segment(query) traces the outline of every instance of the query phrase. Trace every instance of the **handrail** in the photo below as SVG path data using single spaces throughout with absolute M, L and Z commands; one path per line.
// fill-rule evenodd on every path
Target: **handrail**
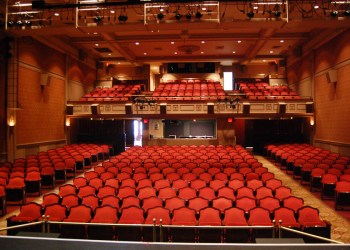
M 13 229 L 27 227 L 35 225 L 37 225 L 45 223 L 45 221 L 38 221 L 36 222 L 32 222 L 24 224 L 17 225 L 3 228 L 0 228 L 0 232 L 3 231 L 5 231 Z
M 330 239 L 315 235 L 307 233 L 297 230 L 282 226 L 279 226 L 279 228 L 284 230 L 296 233 L 301 235 L 306 236 L 317 239 L 323 240 L 327 242 L 339 244 L 345 244 L 345 243 L 338 241 Z M 282 238 L 280 237 L 281 235 L 280 230 L 279 232 L 279 238 Z
M 270 226 L 213 226 L 183 225 L 166 225 L 162 224 L 161 218 L 158 225 L 155 219 L 153 220 L 153 224 L 128 224 L 112 223 L 76 222 L 71 222 L 49 221 L 47 216 L 42 219 L 44 220 L 34 222 L 2 228 L 0 228 L 0 232 L 3 231 L 31 226 L 43 224 L 43 228 L 42 232 L 45 233 L 45 232 L 50 233 L 49 225 L 52 224 L 66 225 L 101 226 L 131 227 L 152 227 L 153 229 L 152 233 L 154 243 L 156 240 L 156 227 L 160 228 L 159 232 L 160 242 L 163 238 L 163 228 L 183 228 L 206 229 L 273 229 L 277 227 L 278 231 L 278 238 L 281 238 L 282 234 L 282 230 L 293 232 L 300 235 L 322 240 L 326 242 L 334 243 L 339 244 L 345 244 L 345 243 L 327 238 L 307 233 L 297 230 L 282 226 L 280 220 L 278 224 L 274 221 L 274 224 Z M 275 231 L 276 230 L 272 230 L 272 238 L 276 238 Z

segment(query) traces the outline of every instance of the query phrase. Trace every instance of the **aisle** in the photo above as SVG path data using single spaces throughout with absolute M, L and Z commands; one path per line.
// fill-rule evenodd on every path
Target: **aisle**
M 345 243 L 350 243 L 350 221 L 342 216 L 325 202 L 317 197 L 317 193 L 312 193 L 308 190 L 307 186 L 303 187 L 300 183 L 300 180 L 294 180 L 291 175 L 286 174 L 285 171 L 282 171 L 275 165 L 266 158 L 259 156 L 255 155 L 255 158 L 259 161 L 272 172 L 275 174 L 275 178 L 282 180 L 284 185 L 291 188 L 294 195 L 300 197 L 304 199 L 305 204 L 319 209 L 321 218 L 330 222 L 332 226 L 331 227 L 331 238 Z M 346 213 L 350 214 L 350 210 Z

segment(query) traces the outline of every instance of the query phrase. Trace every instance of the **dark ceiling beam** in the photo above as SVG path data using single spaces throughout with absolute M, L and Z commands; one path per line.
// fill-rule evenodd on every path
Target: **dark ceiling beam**
M 180 3 L 186 3 L 199 4 L 207 1 L 199 0 L 194 1 L 188 0 L 158 0 L 154 1 L 144 0 L 129 0 L 113 1 L 108 1 L 96 3 L 66 3 L 64 4 L 60 3 L 54 4 L 56 3 L 45 3 L 45 0 L 33 0 L 32 3 L 32 8 L 35 9 L 60 9 L 75 8 L 95 6 L 102 6 L 100 7 L 109 6 L 121 6 L 136 5 L 140 5 L 154 3 L 171 3 L 175 4 Z M 228 3 L 229 2 L 247 4 L 247 1 L 241 0 L 218 0 L 218 2 Z M 285 0 L 281 0 L 281 2 L 285 3 Z M 288 1 L 292 1 L 294 0 L 290 0 Z

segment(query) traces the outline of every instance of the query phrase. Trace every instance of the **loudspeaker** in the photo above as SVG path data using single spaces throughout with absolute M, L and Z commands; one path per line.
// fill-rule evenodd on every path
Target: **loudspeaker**
M 280 60 L 279 63 L 279 67 L 286 67 L 286 60 Z
M 240 65 L 240 70 L 242 73 L 246 73 L 247 71 L 247 66 L 245 65 Z
M 277 65 L 275 62 L 269 62 L 268 65 L 268 72 L 271 74 L 277 73 L 278 70 Z
M 166 104 L 162 103 L 164 104 L 160 104 L 160 114 L 164 115 L 165 114 L 167 113 L 167 108 Z
M 96 105 L 91 105 L 91 111 L 92 115 L 99 115 L 100 113 L 100 108 L 98 104 Z
M 337 82 L 337 71 L 332 69 L 333 70 L 329 70 L 326 74 L 328 84 L 329 83 L 333 83 Z
M 279 103 L 278 112 L 280 114 L 285 114 L 286 112 L 286 103 Z
M 125 112 L 127 115 L 131 115 L 132 113 L 132 104 L 125 104 Z
M 208 104 L 207 107 L 207 113 L 210 114 L 214 114 L 214 104 L 210 103 L 212 104 Z
M 250 104 L 248 103 L 243 103 L 243 114 L 250 114 Z
M 78 57 L 80 61 L 85 61 L 85 60 L 87 57 L 87 52 L 86 54 L 83 50 L 79 49 L 78 52 Z
M 73 112 L 73 106 L 71 105 L 67 105 L 66 108 L 66 114 L 69 115 L 73 115 L 74 110 Z
M 41 76 L 40 85 L 43 86 L 48 86 L 50 81 L 50 78 L 48 74 L 46 73 L 42 73 Z
M 295 47 L 293 51 L 293 55 L 296 57 L 301 57 L 302 55 L 302 46 L 299 46 Z
M 312 102 L 308 103 L 306 103 L 306 113 L 314 113 L 314 103 Z

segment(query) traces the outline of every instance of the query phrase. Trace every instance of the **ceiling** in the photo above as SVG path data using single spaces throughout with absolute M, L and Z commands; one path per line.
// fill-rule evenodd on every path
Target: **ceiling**
M 76 54 L 80 58 L 91 57 L 95 60 L 121 65 L 141 65 L 146 64 L 159 65 L 165 62 L 219 62 L 223 65 L 242 64 L 264 64 L 286 59 L 290 55 L 306 51 L 321 45 L 350 27 L 350 18 L 347 12 L 350 5 L 343 2 L 319 1 L 280 1 L 276 0 L 258 1 L 209 1 L 192 2 L 166 0 L 161 3 L 139 0 L 109 0 L 79 1 L 79 9 L 76 1 L 60 0 L 35 1 L 40 6 L 32 6 L 32 0 L 9 0 L 8 15 L 3 15 L 9 33 L 20 36 L 30 36 L 57 48 L 65 53 Z M 30 19 L 30 25 L 23 24 Z M 186 18 L 186 14 L 191 14 L 191 18 Z M 121 17 L 128 16 L 124 22 Z M 203 14 L 200 18 L 197 12 Z M 175 19 L 177 13 L 179 20 Z M 3 14 L 7 11 L 3 8 Z

